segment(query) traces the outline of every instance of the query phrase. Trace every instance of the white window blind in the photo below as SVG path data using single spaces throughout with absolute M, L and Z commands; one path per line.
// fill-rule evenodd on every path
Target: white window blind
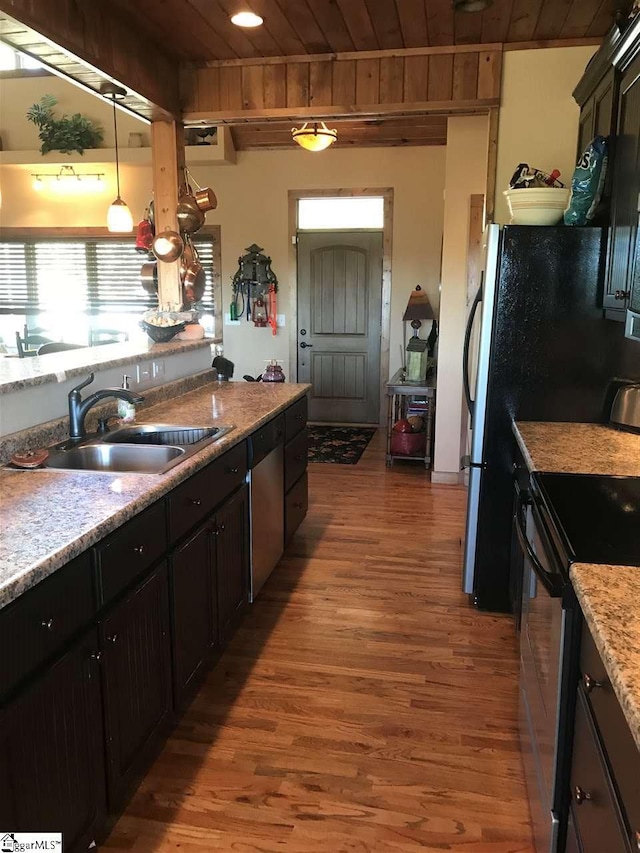
M 68 307 L 74 311 L 88 314 L 111 313 L 139 313 L 157 305 L 157 297 L 149 294 L 141 287 L 140 270 L 147 257 L 133 249 L 132 238 L 124 239 L 105 238 L 54 238 L 43 240 L 0 240 L 0 314 L 27 314 L 59 310 Z M 214 267 L 213 237 L 206 235 L 197 235 L 194 240 L 206 277 L 205 294 L 198 306 L 203 312 L 213 312 L 213 289 Z

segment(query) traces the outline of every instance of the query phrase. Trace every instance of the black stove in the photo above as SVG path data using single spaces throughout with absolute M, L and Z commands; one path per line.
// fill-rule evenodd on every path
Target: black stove
M 595 475 L 544 473 L 536 472 L 533 476 L 533 492 L 543 516 L 548 514 L 552 525 L 551 533 L 562 561 L 602 564 L 640 566 L 640 477 L 618 477 Z

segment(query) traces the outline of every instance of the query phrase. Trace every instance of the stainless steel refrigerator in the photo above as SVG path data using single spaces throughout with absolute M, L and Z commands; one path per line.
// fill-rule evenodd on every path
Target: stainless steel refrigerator
M 509 571 L 513 504 L 513 420 L 572 422 L 606 422 L 611 397 L 618 380 L 640 380 L 640 344 L 625 339 L 623 324 L 603 319 L 602 296 L 606 250 L 606 230 L 597 228 L 546 227 L 489 225 L 485 236 L 486 244 L 481 285 L 469 313 L 464 356 L 465 389 L 471 416 L 470 468 L 463 578 L 463 588 L 481 610 L 511 611 Z M 474 354 L 473 338 L 479 341 Z

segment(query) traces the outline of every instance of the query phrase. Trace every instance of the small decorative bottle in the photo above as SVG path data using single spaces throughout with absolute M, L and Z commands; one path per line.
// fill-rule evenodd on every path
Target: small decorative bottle
M 268 382 L 281 383 L 285 382 L 285 375 L 281 366 L 276 359 L 272 359 L 267 365 L 262 377 L 262 382 Z

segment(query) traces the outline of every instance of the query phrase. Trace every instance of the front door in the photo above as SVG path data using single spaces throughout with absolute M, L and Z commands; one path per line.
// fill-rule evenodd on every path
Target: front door
M 311 383 L 312 389 L 309 405 L 309 420 L 340 423 L 378 423 L 380 411 L 380 367 L 383 238 L 382 231 L 299 232 L 298 240 L 298 381 Z

